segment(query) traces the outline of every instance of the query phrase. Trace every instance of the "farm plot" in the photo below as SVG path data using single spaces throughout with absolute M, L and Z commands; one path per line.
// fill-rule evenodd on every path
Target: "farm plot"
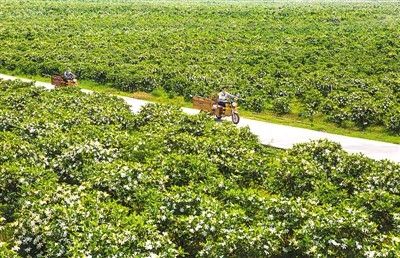
M 18 81 L 0 81 L 0 257 L 82 257 L 214 257 L 219 256 L 242 257 L 285 256 L 396 257 L 400 256 L 400 165 L 384 161 L 373 161 L 362 156 L 346 154 L 338 144 L 323 141 L 300 144 L 285 152 L 263 147 L 247 128 L 239 129 L 228 123 L 216 123 L 205 115 L 186 116 L 177 108 L 150 104 L 135 116 L 120 99 L 99 94 L 86 95 L 75 89 L 43 90 Z
M 386 129 L 390 133 L 399 135 L 400 131 L 400 51 L 400 6 L 395 3 L 308 4 L 273 4 L 263 3 L 251 4 L 247 1 L 230 1 L 222 3 L 206 1 L 76 1 L 3 0 L 0 4 L 0 68 L 27 74 L 51 75 L 70 67 L 82 78 L 108 84 L 126 91 L 151 91 L 160 87 L 172 96 L 208 95 L 226 84 L 231 91 L 242 94 L 244 107 L 255 112 L 270 111 L 280 115 L 291 113 L 306 118 L 320 118 L 340 126 L 363 129 L 372 126 Z

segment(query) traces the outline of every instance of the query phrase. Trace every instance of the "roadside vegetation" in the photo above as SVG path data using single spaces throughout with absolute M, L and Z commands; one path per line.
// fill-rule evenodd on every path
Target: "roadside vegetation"
M 271 111 L 265 111 L 260 113 L 256 113 L 240 108 L 240 114 L 244 117 L 256 120 L 264 121 L 309 129 L 354 137 L 369 139 L 400 144 L 400 137 L 393 134 L 388 134 L 386 130 L 379 126 L 372 126 L 362 130 L 352 127 L 338 127 L 330 123 L 325 121 L 319 116 L 313 118 L 312 121 L 298 116 L 294 114 L 289 114 L 281 116 L 277 116 Z M 79 88 L 91 90 L 96 92 L 114 96 L 122 96 L 145 100 L 151 102 L 179 107 L 185 107 L 192 108 L 193 106 L 191 101 L 186 100 L 181 96 L 170 97 L 163 89 L 158 88 L 149 93 L 141 91 L 131 92 L 123 91 L 109 85 L 102 84 L 86 80 L 79 80 Z M 35 76 L 12 72 L 0 69 L 0 73 L 6 73 L 24 78 L 28 78 L 37 81 L 50 83 L 50 78 L 36 75 Z
M 29 1 L 5 0 L 0 2 L 0 68 L 14 73 L 47 76 L 61 72 L 69 67 L 82 79 L 89 80 L 127 92 L 162 93 L 160 100 L 166 102 L 177 97 L 187 102 L 192 94 L 206 96 L 219 90 L 220 86 L 228 86 L 232 92 L 241 94 L 243 99 L 240 103 L 248 115 L 260 119 L 280 122 L 358 136 L 365 132 L 365 137 L 395 142 L 400 132 L 400 44 L 400 6 L 396 3 L 376 3 L 276 4 L 264 2 L 232 1 L 223 2 L 213 1 L 74 1 Z
M 300 144 L 286 151 L 265 147 L 245 128 L 238 128 L 227 122 L 218 123 L 204 115 L 187 116 L 174 106 L 147 105 L 137 114 L 132 114 L 122 99 L 101 94 L 85 94 L 76 89 L 68 88 L 49 91 L 16 81 L 0 81 L 0 257 L 223 257 L 400 257 L 400 165 L 386 161 L 373 161 L 361 155 L 349 155 L 335 143 L 322 141 Z

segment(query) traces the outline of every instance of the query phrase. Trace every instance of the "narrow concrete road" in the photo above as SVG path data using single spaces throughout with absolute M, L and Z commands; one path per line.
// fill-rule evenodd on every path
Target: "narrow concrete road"
M 259 121 L 242 118 L 240 122 L 239 126 L 243 127 L 248 126 L 253 133 L 259 137 L 261 143 L 275 147 L 286 149 L 291 147 L 297 143 L 306 142 L 310 140 L 323 139 L 327 139 L 341 144 L 343 149 L 351 153 L 361 153 L 371 158 L 379 160 L 386 159 L 397 162 L 400 162 L 400 145 L 364 139 L 332 134 L 328 133 L 282 125 Z M 142 106 L 150 102 L 127 97 L 122 97 L 130 107 L 133 112 L 138 112 Z M 55 88 L 49 83 L 39 82 L 35 82 L 35 85 L 51 89 Z M 185 108 L 181 108 L 185 113 L 192 114 L 196 114 L 200 112 L 195 109 Z M 16 77 L 0 74 L 0 79 L 11 80 L 20 79 Z M 21 79 L 21 81 L 31 82 L 33 80 Z M 81 90 L 86 93 L 90 93 L 93 91 L 85 90 Z

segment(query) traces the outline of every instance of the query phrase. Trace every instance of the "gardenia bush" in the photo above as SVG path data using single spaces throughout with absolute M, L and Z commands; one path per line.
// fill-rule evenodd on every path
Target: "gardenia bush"
M 283 151 L 263 146 L 248 128 L 237 128 L 228 122 L 217 123 L 204 114 L 192 116 L 182 113 L 178 108 L 158 105 L 147 105 L 137 114 L 132 114 L 121 99 L 98 94 L 87 95 L 75 89 L 63 89 L 48 91 L 18 81 L 12 82 L 0 81 L 0 257 L 400 257 L 400 165 L 386 161 L 373 161 L 359 154 L 349 155 L 338 144 L 322 140 L 297 145 L 287 151 Z
M 237 0 L 221 1 L 199 0 L 184 1 L 178 0 L 159 1 L 139 0 L 45 0 L 0 0 L 0 69 L 10 72 L 48 77 L 54 74 L 63 73 L 68 67 L 81 79 L 89 80 L 128 92 L 139 91 L 168 96 L 182 96 L 189 101 L 193 95 L 210 96 L 219 91 L 221 86 L 227 86 L 231 93 L 240 94 L 239 106 L 254 112 L 273 112 L 279 115 L 291 114 L 290 118 L 296 121 L 296 115 L 320 122 L 326 120 L 351 129 L 367 129 L 385 131 L 399 136 L 398 115 L 393 118 L 392 110 L 400 108 L 400 15 L 400 6 L 398 1 L 346 1 L 341 2 L 294 4 L 290 1 L 259 1 Z M 13 112 L 23 107 L 24 97 L 15 100 Z M 97 107 L 92 106 L 91 112 L 98 112 Z M 326 101 L 331 108 L 323 108 Z

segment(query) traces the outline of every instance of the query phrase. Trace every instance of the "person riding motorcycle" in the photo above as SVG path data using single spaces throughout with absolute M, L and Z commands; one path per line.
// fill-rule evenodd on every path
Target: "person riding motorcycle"
M 228 99 L 233 97 L 235 96 L 227 92 L 225 88 L 224 87 L 218 95 L 218 105 L 224 107 L 226 107 L 226 103 L 228 102 Z
M 76 82 L 76 75 L 72 73 L 70 69 L 69 68 L 64 72 L 63 77 L 65 81 L 72 81 Z
M 217 114 L 220 116 L 224 113 L 224 109 L 225 109 L 227 102 L 228 104 L 228 99 L 234 97 L 234 95 L 233 95 L 228 92 L 227 92 L 225 88 L 222 88 L 221 92 L 218 95 L 218 110 Z

